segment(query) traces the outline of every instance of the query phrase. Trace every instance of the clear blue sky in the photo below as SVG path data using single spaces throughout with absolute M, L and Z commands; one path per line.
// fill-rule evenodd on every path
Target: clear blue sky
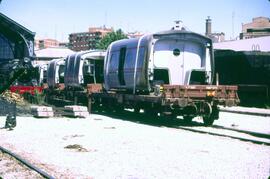
M 120 28 L 126 32 L 135 31 L 140 31 L 144 33 L 150 33 L 169 29 L 174 25 L 173 21 L 180 19 L 188 29 L 198 33 L 205 34 L 205 20 L 209 15 L 212 20 L 212 32 L 224 32 L 227 40 L 233 36 L 233 23 L 234 25 L 234 37 L 238 36 L 241 30 L 241 23 L 247 23 L 251 21 L 253 17 L 263 16 L 270 17 L 270 0 L 132 0 L 42 0 L 2 0 L 0 7 L 1 12 L 32 31 L 36 32 L 36 36 L 40 38 L 55 38 L 61 41 L 68 41 L 68 34 L 75 32 L 83 32 L 87 31 L 89 26 L 101 26 L 105 24 L 108 27 L 113 27 L 115 30 Z

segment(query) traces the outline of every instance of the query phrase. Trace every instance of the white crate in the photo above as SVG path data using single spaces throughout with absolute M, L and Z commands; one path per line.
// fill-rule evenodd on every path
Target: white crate
M 54 112 L 52 107 L 44 106 L 31 106 L 31 114 L 35 117 L 52 117 L 54 116 Z
M 65 110 L 74 111 L 84 112 L 88 112 L 88 110 L 86 106 L 71 105 L 67 106 L 64 106 Z
M 53 117 L 54 116 L 54 112 L 52 111 L 34 111 L 36 112 L 32 112 L 32 115 L 35 117 Z
M 64 114 L 66 116 L 77 117 L 81 117 L 85 118 L 89 116 L 89 112 L 85 111 L 65 111 Z
M 53 111 L 52 107 L 44 106 L 31 106 L 30 109 L 31 107 L 31 111 L 39 111 L 48 112 L 52 112 Z

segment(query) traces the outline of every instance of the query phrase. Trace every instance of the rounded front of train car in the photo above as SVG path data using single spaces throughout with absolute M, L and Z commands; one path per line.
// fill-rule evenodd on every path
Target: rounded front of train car
M 153 37 L 153 41 L 154 41 L 152 49 L 151 62 L 149 67 L 153 74 L 153 83 L 156 84 L 181 85 L 194 85 L 192 84 L 200 85 L 211 84 L 212 82 L 213 65 L 212 44 L 211 40 L 201 35 L 183 30 L 172 30 L 170 31 L 166 31 L 154 34 Z

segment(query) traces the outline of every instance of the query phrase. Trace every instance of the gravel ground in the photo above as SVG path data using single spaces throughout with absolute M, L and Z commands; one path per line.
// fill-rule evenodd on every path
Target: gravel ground
M 41 179 L 44 177 L 42 177 L 38 174 L 30 170 L 26 167 L 22 165 L 17 161 L 8 155 L 1 152 L 0 153 L 0 178 L 12 179 L 16 179 L 20 178 L 29 179 L 35 178 L 36 179 Z
M 227 127 L 232 127 L 238 129 L 249 130 L 251 131 L 263 133 L 270 134 L 270 117 L 255 116 L 249 115 L 240 114 L 236 114 L 224 112 L 225 113 L 221 113 L 221 119 L 214 122 L 216 123 L 213 124 L 217 125 L 221 125 Z
M 0 129 L 0 145 L 9 149 L 25 158 L 32 163 L 37 165 L 41 168 L 57 178 L 126 178 L 130 179 L 159 178 L 268 178 L 270 175 L 270 146 L 259 145 L 228 138 L 190 132 L 173 128 L 151 126 L 128 121 L 118 120 L 99 115 L 92 115 L 86 119 L 51 118 L 49 119 L 37 119 L 30 117 L 17 117 L 17 127 L 11 131 Z M 257 125 L 257 121 L 262 121 L 255 128 L 258 130 L 262 129 L 265 132 L 270 131 L 269 118 L 248 117 L 245 115 L 241 115 L 226 113 L 221 113 L 219 123 L 224 120 L 227 125 L 242 125 L 244 122 L 246 128 L 251 127 L 245 122 L 250 121 Z M 0 117 L 0 127 L 5 125 L 5 117 Z M 0 167 L 0 173 L 4 170 Z

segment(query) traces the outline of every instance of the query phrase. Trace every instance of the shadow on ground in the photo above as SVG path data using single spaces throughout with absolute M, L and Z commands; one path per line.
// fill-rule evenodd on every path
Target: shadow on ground
M 106 116 L 111 117 L 117 120 L 129 121 L 131 122 L 148 125 L 159 127 L 167 127 L 176 128 L 180 126 L 191 127 L 205 126 L 203 125 L 205 124 L 194 121 L 187 123 L 181 118 L 173 118 L 167 117 L 155 116 L 147 115 L 143 113 L 136 113 L 124 110 L 120 112 L 95 111 L 92 113 Z

